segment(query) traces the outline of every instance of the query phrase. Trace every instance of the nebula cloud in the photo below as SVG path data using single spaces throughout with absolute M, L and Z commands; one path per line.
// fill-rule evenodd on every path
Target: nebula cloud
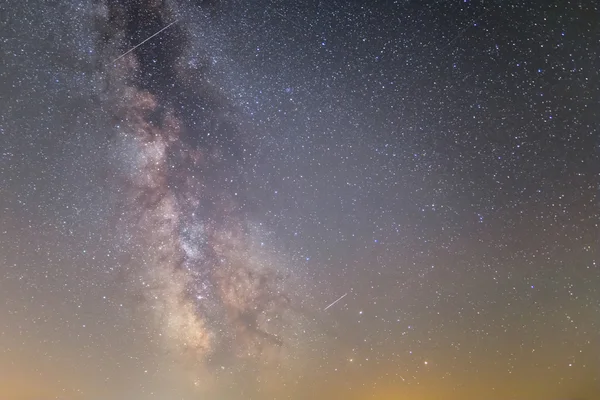
M 135 238 L 143 259 L 139 285 L 143 293 L 144 303 L 156 317 L 156 323 L 167 347 L 201 362 L 209 359 L 218 351 L 226 351 L 237 357 L 262 357 L 290 345 L 286 341 L 293 319 L 291 303 L 286 290 L 286 275 L 274 259 L 261 250 L 256 240 L 256 231 L 245 217 L 243 201 L 237 200 L 241 180 L 239 172 L 243 166 L 235 124 L 230 121 L 224 100 L 210 89 L 210 85 L 196 67 L 181 59 L 187 38 L 182 27 L 175 25 L 160 36 L 161 44 L 148 49 L 142 46 L 103 67 L 107 84 L 105 95 L 114 108 L 116 145 L 120 177 Z M 100 5 L 99 24 L 106 26 L 102 40 L 107 60 L 114 60 L 119 53 L 159 26 L 166 25 L 173 15 L 163 3 L 148 1 L 129 3 L 110 2 Z M 140 18 L 148 24 L 139 23 Z

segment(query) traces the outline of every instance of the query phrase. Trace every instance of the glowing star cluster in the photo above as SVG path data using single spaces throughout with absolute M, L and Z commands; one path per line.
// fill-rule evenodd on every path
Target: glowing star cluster
M 203 357 L 210 348 L 212 336 L 195 304 L 194 297 L 195 285 L 192 264 L 199 259 L 199 251 L 190 251 L 191 245 L 179 236 L 184 224 L 182 210 L 176 195 L 169 187 L 170 176 L 168 159 L 178 141 L 178 120 L 167 114 L 161 127 L 157 128 L 147 121 L 149 115 L 156 111 L 157 105 L 155 98 L 149 93 L 130 89 L 123 102 L 126 106 L 124 120 L 130 129 L 123 129 L 121 142 L 130 142 L 130 151 L 125 154 L 133 159 L 129 175 L 129 188 L 130 205 L 139 215 L 139 232 L 148 250 L 144 255 L 144 272 L 147 276 L 144 286 L 145 297 L 156 314 L 158 324 L 164 331 L 167 342 L 186 351 L 192 351 L 196 357 Z

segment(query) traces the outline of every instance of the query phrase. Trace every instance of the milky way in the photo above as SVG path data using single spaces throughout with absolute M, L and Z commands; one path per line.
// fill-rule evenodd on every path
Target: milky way
M 595 399 L 600 391 L 600 204 L 600 114 L 600 13 L 598 1 L 486 1 L 94 0 L 7 1 L 0 9 L 0 399 L 115 400 L 292 400 L 321 399 L 518 400 Z
M 162 44 L 153 55 L 134 51 L 102 67 L 106 70 L 106 96 L 113 101 L 116 128 L 115 151 L 119 154 L 113 167 L 120 168 L 121 182 L 128 206 L 128 222 L 135 218 L 131 234 L 143 243 L 141 282 L 145 305 L 155 313 L 157 326 L 164 331 L 165 345 L 201 362 L 208 361 L 217 349 L 229 348 L 236 356 L 260 356 L 277 353 L 277 348 L 287 345 L 285 335 L 291 324 L 292 305 L 286 286 L 286 271 L 261 250 L 251 221 L 246 220 L 243 200 L 237 197 L 242 184 L 245 150 L 240 133 L 231 120 L 233 112 L 211 86 L 201 69 L 179 60 L 188 40 L 183 28 L 176 27 L 162 34 Z M 166 25 L 173 15 L 166 6 L 143 2 L 121 3 L 108 4 L 98 24 L 112 24 L 104 36 L 106 59 L 114 52 L 131 45 L 158 26 Z

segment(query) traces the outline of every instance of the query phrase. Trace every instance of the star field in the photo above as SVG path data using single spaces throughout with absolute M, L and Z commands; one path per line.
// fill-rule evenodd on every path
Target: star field
M 600 141 L 599 126 L 600 12 L 595 1 L 347 2 L 98 0 L 84 1 L 9 2 L 1 7 L 0 130 L 0 399 L 182 399 L 242 400 L 249 399 L 595 399 L 600 391 L 600 254 Z

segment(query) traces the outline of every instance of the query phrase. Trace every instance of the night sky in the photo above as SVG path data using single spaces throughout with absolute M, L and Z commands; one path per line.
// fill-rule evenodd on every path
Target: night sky
M 381 1 L 7 0 L 0 5 L 0 400 L 295 400 L 312 399 L 521 400 L 600 399 L 600 4 L 592 0 Z

